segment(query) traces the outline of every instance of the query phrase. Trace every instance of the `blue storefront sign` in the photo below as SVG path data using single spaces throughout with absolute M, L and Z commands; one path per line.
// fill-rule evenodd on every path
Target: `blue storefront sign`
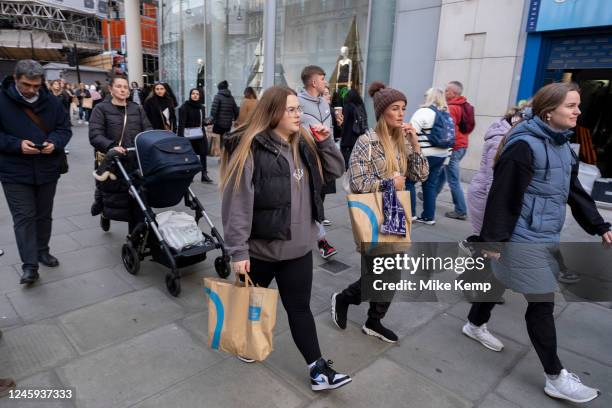
M 527 28 L 527 32 L 535 32 L 593 27 L 612 26 L 612 0 L 530 0 Z

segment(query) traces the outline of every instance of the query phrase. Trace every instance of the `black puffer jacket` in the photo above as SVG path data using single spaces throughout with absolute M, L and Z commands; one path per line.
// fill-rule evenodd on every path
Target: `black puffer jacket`
M 109 99 L 99 103 L 93 111 L 89 122 L 89 137 L 91 145 L 98 151 L 105 153 L 119 144 L 123 128 L 125 110 L 112 104 Z M 103 215 L 110 219 L 120 221 L 129 221 L 129 199 L 127 183 L 119 177 L 115 181 L 108 179 L 97 186 L 102 193 L 103 203 Z M 122 145 L 127 148 L 134 146 L 134 140 L 137 134 L 143 131 L 152 129 L 144 111 L 139 105 L 129 101 L 127 105 L 127 120 Z M 134 155 L 130 154 L 124 162 L 129 172 L 137 166 Z
M 89 126 L 89 137 L 91 145 L 98 151 L 105 153 L 111 148 L 117 146 L 120 139 L 123 128 L 124 116 L 124 112 L 121 107 L 114 106 L 110 100 L 105 100 L 97 105 L 91 114 Z M 123 142 L 123 147 L 134 147 L 134 137 L 142 131 L 153 129 L 143 109 L 137 104 L 132 102 L 128 102 L 127 107 L 127 122 Z
M 184 136 L 184 128 L 202 127 L 203 132 L 205 133 L 206 121 L 204 106 L 197 103 L 190 103 L 190 101 L 186 101 L 179 109 L 178 136 Z
M 211 109 L 211 115 L 213 122 L 215 133 L 221 133 L 220 130 L 228 131 L 231 129 L 233 121 L 236 120 L 239 114 L 239 109 L 231 93 L 228 89 L 222 89 L 215 95 Z

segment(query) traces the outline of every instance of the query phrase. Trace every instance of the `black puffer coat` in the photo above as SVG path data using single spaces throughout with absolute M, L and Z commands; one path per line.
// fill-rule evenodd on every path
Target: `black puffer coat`
M 228 89 L 222 89 L 215 95 L 211 109 L 211 115 L 214 127 L 213 132 L 218 133 L 223 133 L 228 131 L 231 129 L 233 121 L 237 119 L 239 114 L 239 108 L 236 103 L 234 98 Z
M 109 99 L 99 103 L 93 111 L 89 123 L 89 137 L 91 145 L 99 152 L 106 153 L 112 148 L 119 145 L 123 128 L 125 110 L 112 104 Z M 117 173 L 118 177 L 115 181 L 108 179 L 98 185 L 103 197 L 103 215 L 111 220 L 124 221 L 129 221 L 129 203 L 128 186 Z M 129 101 L 127 105 L 127 120 L 122 145 L 127 148 L 134 146 L 134 140 L 137 134 L 143 131 L 152 129 L 144 111 L 138 104 Z M 131 154 L 125 162 L 129 171 L 136 167 L 135 157 Z

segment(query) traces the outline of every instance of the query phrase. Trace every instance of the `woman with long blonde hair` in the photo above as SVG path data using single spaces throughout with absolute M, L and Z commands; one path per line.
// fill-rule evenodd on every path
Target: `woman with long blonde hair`
M 432 145 L 430 138 L 436 119 L 442 119 L 443 123 L 447 123 L 449 128 L 454 131 L 454 123 L 449 113 L 447 104 L 443 90 L 439 88 L 431 88 L 426 91 L 424 103 L 421 106 L 413 115 L 410 122 L 416 131 L 421 149 L 429 164 L 429 177 L 422 183 L 423 197 L 423 210 L 420 216 L 417 216 L 416 202 L 416 190 L 414 182 L 408 181 L 406 188 L 411 192 L 411 202 L 413 221 L 423 223 L 429 225 L 435 225 L 435 214 L 438 182 L 445 161 L 450 155 L 451 149 Z
M 373 100 L 377 123 L 375 129 L 359 137 L 351 153 L 348 172 L 352 193 L 370 193 L 383 191 L 383 184 L 393 183 L 396 190 L 404 190 L 407 178 L 414 181 L 422 181 L 426 179 L 429 171 L 427 162 L 421 152 L 416 133 L 410 123 L 403 123 L 407 101 L 406 96 L 398 90 L 386 87 L 382 82 L 373 82 L 368 91 Z M 361 304 L 361 278 L 340 292 L 332 294 L 332 320 L 341 329 L 346 329 L 348 308 L 352 304 L 357 305 Z M 394 332 L 382 325 L 381 321 L 390 306 L 390 302 L 370 302 L 367 322 L 361 327 L 364 333 L 391 343 L 397 342 L 398 338 Z
M 324 183 L 342 175 L 344 168 L 342 156 L 331 139 L 329 130 L 322 126 L 312 127 L 313 135 L 300 126 L 301 109 L 295 91 L 282 87 L 271 87 L 264 92 L 253 113 L 239 129 L 226 137 L 221 169 L 221 187 L 223 191 L 222 216 L 226 246 L 232 259 L 232 268 L 237 275 L 248 273 L 255 286 L 268 287 L 272 279 L 276 279 L 280 296 L 288 316 L 290 329 L 295 343 L 308 365 L 312 390 L 336 389 L 352 381 L 348 375 L 338 373 L 331 368 L 331 362 L 322 358 L 310 304 L 313 273 L 312 247 L 319 233 L 315 221 L 321 222 L 323 213 L 321 190 Z M 243 357 L 239 357 L 242 361 L 253 362 Z

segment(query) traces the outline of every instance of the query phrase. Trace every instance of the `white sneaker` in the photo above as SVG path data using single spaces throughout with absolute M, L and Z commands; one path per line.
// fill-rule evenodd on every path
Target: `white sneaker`
M 588 402 L 598 397 L 601 392 L 597 389 L 584 385 L 576 374 L 568 372 L 566 369 L 562 369 L 560 374 L 556 379 L 552 380 L 546 375 L 546 384 L 544 390 L 547 395 L 554 398 L 563 399 L 576 403 L 583 403 Z
M 245 357 L 244 356 L 236 355 L 237 358 L 241 361 L 245 363 L 254 363 L 256 360 Z
M 467 322 L 463 327 L 462 332 L 467 336 L 479 342 L 488 349 L 498 352 L 502 350 L 504 346 L 502 342 L 489 332 L 486 323 L 479 327 Z
M 87 125 L 90 123 L 87 121 L 85 121 L 84 124 Z
M 320 223 L 324 226 L 331 226 L 331 224 L 332 224 L 330 220 L 326 219 L 325 219 Z
M 79 119 L 77 122 L 78 124 L 82 124 L 83 122 L 83 121 Z

